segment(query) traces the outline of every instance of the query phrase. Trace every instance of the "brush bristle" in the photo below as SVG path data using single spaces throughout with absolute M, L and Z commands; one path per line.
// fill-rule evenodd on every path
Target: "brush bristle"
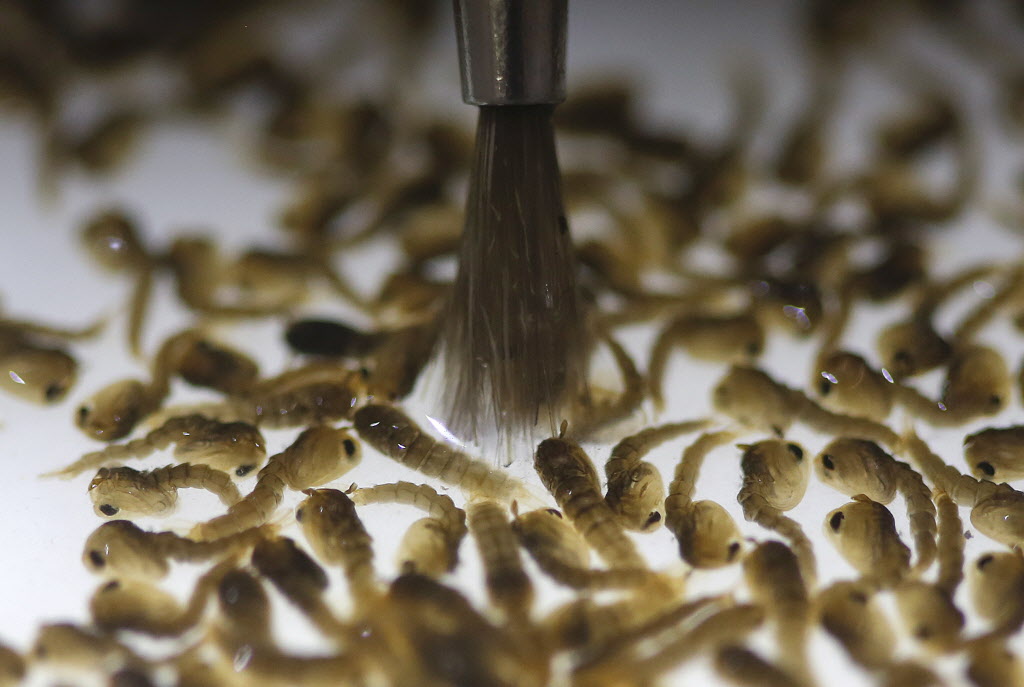
M 471 441 L 506 440 L 529 435 L 538 423 L 548 423 L 552 432 L 567 402 L 582 391 L 586 336 L 576 283 L 574 252 L 562 206 L 561 187 L 551 116 L 552 106 L 481 107 L 457 277 L 443 327 L 441 343 L 445 375 L 443 398 L 449 429 L 457 436 Z

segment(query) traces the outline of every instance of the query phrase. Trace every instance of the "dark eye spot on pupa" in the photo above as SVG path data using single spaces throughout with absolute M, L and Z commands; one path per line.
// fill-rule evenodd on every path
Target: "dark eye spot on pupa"
M 799 446 L 790 442 L 787 446 L 788 450 L 793 454 L 797 461 L 802 461 L 804 454 L 803 449 Z
M 85 406 L 80 406 L 77 412 L 77 420 L 79 425 L 84 424 L 88 418 L 89 412 L 88 408 Z
M 834 532 L 838 532 L 840 528 L 842 521 L 846 518 L 842 512 L 837 512 L 830 518 L 829 525 Z
M 559 510 L 550 508 L 546 509 L 548 513 L 557 517 L 561 520 L 563 518 L 562 514 Z
M 91 562 L 96 568 L 103 568 L 105 565 L 105 560 L 99 551 L 95 550 L 90 550 L 88 555 Z
M 995 472 L 995 468 L 989 463 L 984 461 L 977 464 L 977 468 L 983 473 L 988 476 L 994 476 Z
M 300 508 L 295 511 L 295 518 L 297 522 L 302 522 L 304 515 L 304 509 Z
M 348 456 L 354 455 L 356 451 L 356 446 L 353 440 L 349 439 L 345 439 L 343 442 L 343 446 L 345 451 Z
M 656 511 L 651 512 L 644 526 L 645 529 L 651 526 L 660 521 L 662 517 L 660 512 Z
M 827 380 L 822 380 L 819 384 L 819 390 L 821 395 L 824 396 L 828 395 L 831 391 L 832 383 Z
M 751 356 L 758 356 L 761 352 L 761 345 L 756 342 L 751 342 L 746 346 L 747 353 Z
M 250 464 L 237 467 L 235 471 L 235 475 L 239 477 L 243 477 L 251 472 L 256 466 Z
M 729 545 L 728 550 L 727 560 L 732 561 L 740 551 L 741 546 L 739 542 L 734 542 Z
M 117 589 L 121 586 L 119 581 L 113 580 L 105 585 L 102 589 L 105 591 L 112 591 Z
M 833 458 L 830 454 L 824 454 L 822 457 L 822 463 L 825 469 L 830 470 L 835 469 Z
M 978 560 L 976 565 L 979 570 L 983 570 L 986 566 L 994 560 L 994 556 L 990 554 L 982 557 Z
M 64 387 L 59 384 L 50 384 L 45 390 L 44 395 L 46 400 L 51 402 L 60 398 L 64 392 Z
M 1001 396 L 997 395 L 992 395 L 989 399 L 990 405 L 994 407 L 1000 407 L 1002 404 Z
M 868 600 L 867 596 L 863 592 L 855 591 L 850 593 L 850 599 L 855 602 L 859 604 L 866 604 Z
M 932 634 L 930 630 L 927 626 L 921 626 L 916 629 L 915 634 L 916 639 L 922 640 L 926 640 L 930 638 Z
M 118 513 L 119 509 L 109 504 L 104 504 L 99 507 L 100 512 L 107 516 L 112 516 Z

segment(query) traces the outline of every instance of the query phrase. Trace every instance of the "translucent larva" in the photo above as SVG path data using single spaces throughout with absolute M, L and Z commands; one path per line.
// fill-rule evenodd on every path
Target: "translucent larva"
M 244 477 L 262 464 L 266 457 L 265 440 L 256 427 L 242 422 L 223 422 L 209 419 L 197 413 L 171 418 L 143 437 L 121 444 L 112 444 L 99 451 L 87 453 L 71 465 L 45 476 L 71 477 L 91 469 L 117 465 L 126 460 L 144 458 L 173 444 L 175 457 L 193 464 L 203 464 L 238 477 Z
M 431 515 L 413 523 L 403 536 L 397 556 L 399 570 L 408 573 L 414 572 L 434 577 L 439 576 L 454 569 L 458 561 L 458 548 L 467 531 L 465 512 L 456 506 L 450 497 L 440 494 L 428 485 L 400 481 L 351 491 L 350 496 L 353 502 L 358 505 L 380 503 L 398 503 L 416 506 Z
M 268 459 L 267 465 L 257 474 L 257 482 L 252 491 L 230 508 L 226 514 L 195 526 L 190 534 L 192 538 L 204 541 L 218 539 L 267 522 L 281 502 L 285 488 L 300 490 L 322 485 L 339 478 L 360 463 L 362 456 L 361 446 L 346 430 L 322 425 L 305 429 L 288 448 Z
M 597 473 L 590 459 L 579 445 L 561 437 L 553 437 L 540 442 L 535 455 L 534 466 L 542 482 L 554 498 L 565 515 L 604 561 L 611 567 L 642 569 L 648 566 L 617 521 L 613 512 L 600 493 Z
M 325 601 L 323 595 L 329 583 L 326 573 L 316 561 L 287 537 L 268 537 L 257 542 L 252 553 L 252 566 L 266 579 L 291 603 L 295 606 L 322 632 L 329 637 L 346 642 L 352 638 L 350 627 L 339 619 Z
M 971 508 L 971 522 L 982 533 L 999 542 L 1011 546 L 1017 546 L 1024 542 L 1024 494 L 1003 483 L 997 484 L 962 474 L 955 468 L 947 464 L 936 454 L 912 430 L 908 430 L 901 440 L 908 455 L 926 477 L 939 489 L 947 493 L 958 506 Z
M 680 345 L 691 355 L 701 359 L 734 363 L 748 362 L 760 355 L 764 347 L 765 334 L 759 321 L 749 313 L 725 315 L 698 313 L 686 313 L 670 322 L 657 336 L 650 355 L 649 375 L 652 398 L 659 409 L 664 408 L 663 381 L 669 355 L 674 345 Z
M 810 629 L 811 607 L 808 592 L 797 557 L 786 545 L 776 541 L 767 541 L 755 547 L 743 560 L 744 579 L 754 601 L 764 607 L 764 611 L 774 628 L 780 666 L 802 680 L 808 680 L 807 640 Z
M 837 582 L 819 592 L 816 597 L 814 603 L 818 620 L 824 629 L 839 642 L 854 661 L 869 670 L 876 670 L 886 667 L 892 662 L 896 640 L 896 636 L 885 614 L 876 600 L 874 586 L 863 581 L 853 582 Z
M 533 585 L 523 566 L 517 538 L 504 508 L 493 501 L 480 500 L 469 503 L 466 510 L 469 530 L 473 537 L 484 569 L 486 587 L 490 601 L 502 614 L 507 623 L 521 625 L 529 621 L 534 597 Z
M 812 545 L 800 525 L 781 513 L 797 506 L 804 496 L 810 477 L 810 461 L 806 459 L 804 449 L 797 444 L 776 439 L 769 439 L 750 445 L 742 445 L 743 453 L 741 464 L 743 475 L 743 483 L 737 497 L 746 519 L 783 535 L 789 540 L 800 563 L 801 574 L 810 586 L 816 579 L 816 562 Z
M 296 508 L 295 515 L 311 548 L 321 561 L 329 565 L 340 565 L 344 571 L 351 595 L 359 608 L 364 608 L 378 594 L 372 540 L 357 514 L 355 505 L 344 492 L 333 489 L 307 489 L 302 492 L 307 496 Z
M 742 536 L 732 516 L 717 502 L 706 500 L 694 502 L 692 498 L 695 488 L 695 484 L 705 457 L 709 452 L 734 440 L 737 435 L 729 430 L 703 434 L 691 445 L 684 450 L 680 463 L 676 467 L 673 480 L 670 484 L 665 504 L 666 526 L 677 538 L 682 559 L 694 567 L 707 568 L 717 568 L 738 561 L 742 548 Z
M 149 471 L 138 471 L 128 467 L 101 468 L 89 485 L 89 495 L 93 503 L 95 512 L 102 517 L 135 517 L 145 515 L 166 516 L 176 506 L 178 490 L 184 488 L 204 489 L 216 495 L 224 505 L 231 506 L 239 502 L 241 497 L 236 486 L 226 474 L 203 465 L 193 465 L 185 463 Z
M 965 459 L 973 475 L 979 479 L 993 482 L 1018 480 L 1024 477 L 1024 426 L 1016 425 L 1000 428 L 990 427 L 966 436 L 963 441 Z
M 890 512 L 881 504 L 863 495 L 856 495 L 851 502 L 830 512 L 826 517 L 824 527 L 825 534 L 844 558 L 864 577 L 884 587 L 897 585 L 909 573 L 910 549 L 903 544 L 896 530 L 895 521 Z
M 990 636 L 999 637 L 1006 637 L 1018 631 L 1024 623 L 1024 600 L 1021 596 L 1020 591 L 1024 582 L 1024 560 L 1019 551 L 1012 552 L 995 552 L 983 554 L 968 567 L 967 583 L 973 607 L 979 616 L 990 624 Z
M 806 396 L 803 392 L 781 384 L 762 371 L 753 367 L 733 366 L 712 390 L 712 399 L 715 409 L 745 426 L 762 431 L 769 431 L 781 437 L 796 420 L 821 433 L 857 437 L 880 442 L 893 447 L 899 437 L 885 425 L 866 418 L 842 415 L 826 410 Z
M 552 509 L 539 509 L 515 515 L 513 528 L 523 546 L 542 570 L 558 583 L 577 589 L 597 589 L 639 586 L 653 579 L 654 573 L 648 570 L 631 570 L 623 568 L 607 569 L 593 569 L 589 567 L 590 556 L 589 547 L 574 528 L 564 519 L 559 511 Z
M 166 575 L 169 569 L 168 561 L 197 562 L 223 557 L 252 546 L 260 538 L 269 534 L 269 527 L 249 529 L 228 537 L 207 542 L 197 542 L 171 532 L 147 532 L 128 520 L 111 520 L 100 525 L 87 539 L 83 549 L 82 560 L 86 568 L 92 572 L 109 578 L 122 579 L 142 578 L 147 579 L 158 579 Z
M 607 480 L 606 500 L 617 516 L 620 524 L 627 529 L 639 531 L 652 531 L 660 526 L 663 519 L 665 492 L 659 469 L 641 458 L 653 448 L 684 433 L 700 429 L 708 423 L 702 420 L 672 423 L 649 428 L 620 440 L 613 448 L 604 468 Z
M 431 477 L 436 477 L 444 483 L 457 486 L 471 495 L 503 500 L 527 495 L 525 487 L 513 477 L 428 436 L 416 424 L 396 407 L 371 404 L 359 408 L 354 414 L 354 425 L 361 438 L 387 457 Z
M 829 443 L 814 460 L 816 474 L 824 482 L 850 497 L 862 494 L 883 505 L 891 503 L 897 492 L 903 495 L 917 554 L 914 571 L 920 573 L 928 569 L 934 561 L 936 553 L 936 509 L 931 496 L 931 491 L 925 484 L 921 476 L 907 464 L 896 460 L 873 442 L 860 439 L 838 438 Z

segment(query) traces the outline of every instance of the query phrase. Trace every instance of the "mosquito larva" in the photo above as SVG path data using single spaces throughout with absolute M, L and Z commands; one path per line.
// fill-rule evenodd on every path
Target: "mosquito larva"
M 329 583 L 326 573 L 316 561 L 287 537 L 268 537 L 257 542 L 252 553 L 252 564 L 257 571 L 274 585 L 288 601 L 299 609 L 320 630 L 329 637 L 346 640 L 350 638 L 350 628 L 337 617 L 322 597 Z
M 141 420 L 158 408 L 164 397 L 164 391 L 155 390 L 151 385 L 136 379 L 128 379 L 112 383 L 94 394 L 77 408 L 75 419 L 76 424 L 88 437 L 103 441 L 113 441 L 127 436 Z
M 833 440 L 823 449 L 814 462 L 816 473 L 821 480 L 848 496 L 864 495 L 881 504 L 890 504 L 898 491 L 903 495 L 917 554 L 913 570 L 917 575 L 926 571 L 934 561 L 936 552 L 936 509 L 931 497 L 931 491 L 925 484 L 921 476 L 907 464 L 896 460 L 873 442 L 843 437 Z
M 1008 367 L 1002 355 L 996 349 L 975 344 L 956 347 L 948 366 L 948 370 L 940 401 L 947 411 L 964 420 L 998 414 L 1010 400 L 1010 377 Z
M 799 679 L 809 681 L 809 672 L 807 654 L 807 642 L 811 619 L 811 606 L 807 589 L 797 557 L 785 544 L 775 541 L 767 541 L 756 546 L 743 560 L 744 579 L 754 601 L 764 607 L 765 613 L 774 626 L 780 665 Z
M 801 573 L 808 585 L 813 585 L 816 579 L 816 562 L 813 548 L 798 522 L 782 514 L 798 505 L 804 496 L 810 477 L 810 461 L 806 460 L 803 448 L 797 444 L 776 439 L 769 439 L 750 445 L 740 445 L 743 452 L 741 463 L 743 482 L 737 498 L 747 520 L 779 533 L 788 539 L 799 561 Z
M 378 594 L 371 536 L 366 531 L 356 511 L 355 505 L 344 492 L 333 489 L 307 489 L 302 492 L 307 496 L 296 508 L 295 515 L 312 550 L 325 564 L 342 566 L 350 593 L 358 608 L 363 610 Z
M 259 539 L 268 534 L 268 527 L 249 529 L 222 539 L 205 542 L 197 542 L 170 532 L 147 532 L 128 520 L 113 520 L 104 523 L 89 535 L 83 548 L 82 561 L 87 569 L 110 578 L 127 579 L 135 578 L 156 579 L 164 577 L 169 569 L 168 560 L 195 562 L 226 556 L 253 545 Z
M 752 298 L 756 314 L 766 327 L 774 327 L 798 336 L 807 336 L 819 326 L 822 320 L 823 308 L 820 291 L 814 283 L 798 280 L 783 280 L 767 278 L 752 281 Z
M 151 676 L 151 671 L 141 667 L 138 668 L 130 667 L 119 669 L 110 676 L 107 687 L 156 687 L 157 684 Z
M 1022 284 L 1024 277 L 1024 266 L 1018 265 L 1008 267 L 1002 283 L 992 296 L 969 312 L 955 328 L 952 337 L 954 342 L 962 344 L 972 341 L 977 333 L 985 327 L 1000 310 L 1020 297 Z
M 638 433 L 624 438 L 613 447 L 605 466 L 607 483 L 605 500 L 615 513 L 620 524 L 627 529 L 637 531 L 652 531 L 660 527 L 663 517 L 665 490 L 658 468 L 641 459 L 645 454 L 662 443 L 674 439 L 682 434 L 700 429 L 708 424 L 704 419 L 684 422 L 671 423 L 645 429 Z
M 455 506 L 450 496 L 440 494 L 430 486 L 401 481 L 352 490 L 349 496 L 356 505 L 379 503 L 398 503 L 416 506 L 431 515 L 414 522 L 402 537 L 397 554 L 399 570 L 408 573 L 415 572 L 433 577 L 437 577 L 454 569 L 458 561 L 458 548 L 467 531 L 465 511 Z
M 391 584 L 384 604 L 372 621 L 377 634 L 391 651 L 397 651 L 397 660 L 387 666 L 393 684 L 498 685 L 521 685 L 525 687 L 540 687 L 548 683 L 550 669 L 546 650 L 538 645 L 539 637 L 510 633 L 489 623 L 461 593 L 423 575 L 400 575 Z M 448 660 L 457 655 L 459 660 Z
M 956 606 L 951 595 L 938 585 L 916 580 L 904 582 L 895 588 L 894 593 L 897 608 L 903 624 L 909 635 L 915 639 L 919 645 L 932 652 L 945 653 L 958 649 L 960 645 L 960 634 L 964 624 L 964 616 Z
M 875 599 L 876 589 L 863 581 L 853 582 L 842 581 L 835 583 L 819 592 L 814 601 L 818 620 L 824 629 L 842 645 L 844 649 L 856 663 L 871 671 L 885 669 L 892 661 L 897 638 L 886 616 Z
M 935 331 L 930 318 L 912 317 L 910 320 L 896 323 L 882 330 L 878 337 L 876 346 L 884 369 L 897 381 L 933 370 L 947 361 L 952 353 L 952 345 Z
M 529 622 L 534 596 L 533 585 L 522 564 L 518 541 L 505 509 L 493 501 L 480 500 L 469 503 L 466 509 L 469 530 L 473 537 L 484 569 L 487 592 L 492 605 L 500 611 L 506 623 L 520 627 Z
M 618 523 L 613 512 L 600 493 L 597 471 L 590 459 L 579 445 L 560 436 L 543 440 L 536 450 L 534 467 L 546 489 L 551 493 L 561 510 L 609 567 L 643 569 L 647 567 L 646 561 L 641 557 L 634 544 Z
M 221 402 L 194 404 L 183 409 L 170 409 L 177 415 L 197 411 L 205 416 L 226 421 L 242 421 L 272 429 L 300 427 L 350 418 L 354 409 L 366 395 L 366 371 L 356 371 L 325 362 L 320 362 L 293 369 L 271 378 L 259 380 L 251 386 Z
M 963 578 L 965 540 L 962 521 L 959 515 L 959 508 L 945 491 L 936 488 L 933 498 L 938 514 L 937 548 L 938 570 L 935 585 L 952 598 Z
M 1024 494 L 1003 483 L 997 484 L 962 474 L 955 468 L 947 464 L 922 441 L 913 430 L 907 430 L 901 441 L 907 453 L 924 475 L 939 489 L 947 493 L 958 506 L 971 508 L 970 520 L 978 530 L 996 541 L 1012 547 L 1020 545 L 1024 538 Z
M 675 469 L 674 478 L 670 484 L 665 504 L 666 526 L 678 540 L 681 557 L 692 566 L 699 568 L 717 568 L 737 561 L 742 548 L 742 536 L 732 516 L 716 501 L 706 500 L 694 502 L 692 498 L 697 478 L 706 455 L 713 450 L 734 440 L 737 434 L 727 430 L 703 434 L 692 444 L 685 449 L 680 462 Z
M 794 421 L 799 421 L 816 431 L 826 434 L 851 436 L 877 441 L 892 446 L 898 441 L 898 436 L 885 425 L 866 418 L 841 415 L 824 409 L 800 391 L 781 384 L 759 369 L 734 365 L 713 389 L 712 398 L 715 409 L 745 426 L 783 436 Z
M 802 687 L 803 683 L 751 650 L 737 645 L 727 645 L 719 648 L 714 656 L 713 665 L 718 675 L 734 684 L 755 687 Z
M 634 570 L 622 568 L 606 569 L 590 569 L 589 564 L 589 547 L 572 526 L 564 520 L 560 512 L 554 509 L 539 509 L 516 515 L 513 527 L 522 545 L 542 570 L 558 583 L 576 589 L 596 589 L 637 587 L 652 580 L 655 574 L 648 570 Z
M 883 422 L 890 415 L 894 401 L 893 383 L 871 367 L 863 357 L 847 351 L 832 351 L 821 356 L 815 366 L 811 383 L 821 396 L 823 405 L 830 409 L 879 422 Z
M 100 469 L 89 485 L 89 493 L 96 513 L 102 517 L 112 517 L 118 514 L 122 517 L 147 515 L 160 516 L 167 514 L 176 507 L 178 490 L 184 488 L 204 489 L 216 495 L 222 503 L 230 507 L 239 502 L 241 497 L 236 486 L 226 474 L 203 465 L 184 463 L 148 471 L 138 471 L 127 466 Z
M 885 506 L 862 495 L 856 495 L 850 503 L 832 511 L 826 517 L 823 531 L 846 561 L 866 578 L 883 587 L 890 587 L 899 583 L 909 573 L 910 549 L 903 544 L 896 530 L 894 518 Z
M 351 436 L 347 430 L 320 425 L 311 427 L 303 431 L 287 449 L 271 457 L 257 476 L 257 482 L 252 491 L 230 508 L 227 513 L 195 526 L 190 534 L 192 538 L 205 541 L 221 538 L 265 523 L 280 504 L 286 487 L 297 491 L 322 485 L 339 478 L 360 463 L 362 456 L 361 446 Z
M 111 209 L 96 214 L 85 223 L 81 235 L 82 241 L 90 255 L 106 269 L 115 272 L 130 272 L 135 280 L 130 301 L 127 337 L 130 349 L 134 355 L 139 355 L 141 335 L 152 285 L 155 261 L 139 238 L 135 221 L 121 210 Z
M 245 392 L 227 401 L 230 406 L 245 413 L 254 423 L 271 428 L 297 427 L 351 417 L 354 408 L 365 395 L 365 380 L 361 372 L 327 364 L 312 364 L 258 382 Z
M 431 516 L 441 521 L 452 535 L 460 539 L 466 532 L 466 516 L 464 511 L 456 506 L 449 496 L 438 493 L 434 488 L 424 484 L 416 484 L 404 481 L 393 482 L 370 487 L 361 487 L 350 491 L 349 496 L 355 505 L 366 505 L 380 503 L 394 503 L 414 506 L 426 512 Z
M 669 354 L 675 345 L 680 345 L 691 355 L 699 359 L 735 363 L 748 362 L 760 355 L 764 347 L 765 335 L 762 327 L 758 320 L 749 313 L 740 313 L 732 315 L 719 315 L 699 313 L 686 313 L 673 320 L 659 333 L 651 351 L 648 369 L 651 396 L 657 408 L 664 409 L 663 382 Z
M 90 670 L 94 670 L 99 664 L 109 667 L 129 664 L 140 665 L 144 662 L 128 648 L 110 635 L 98 632 L 89 627 L 66 623 L 42 624 L 38 629 L 32 647 L 26 657 L 34 663 L 42 663 Z
M 0 644 L 0 687 L 16 687 L 22 683 L 26 673 L 26 667 L 24 658 L 17 652 L 13 649 L 5 645 Z
M 0 387 L 15 396 L 33 402 L 43 404 L 55 403 L 63 399 L 77 378 L 78 363 L 64 350 L 44 346 L 29 336 L 33 328 L 32 324 L 0 320 L 0 366 L 8 372 L 0 377 Z M 52 332 L 59 335 L 63 332 Z
M 223 423 L 197 414 L 172 417 L 145 436 L 122 444 L 111 444 L 101 450 L 85 454 L 79 460 L 64 468 L 45 475 L 49 476 L 72 477 L 85 471 L 103 466 L 109 467 L 130 459 L 140 459 L 174 444 L 174 457 L 195 464 L 202 464 L 242 478 L 262 464 L 266 456 L 265 440 L 257 428 L 244 422 Z
M 604 427 L 629 417 L 638 410 L 646 394 L 647 386 L 645 378 L 639 371 L 633 359 L 621 344 L 611 336 L 606 334 L 603 338 L 614 359 L 621 378 L 622 390 L 618 395 L 611 398 L 595 401 L 591 396 L 587 395 L 576 410 L 576 414 L 569 438 L 579 441 L 591 436 Z M 592 388 L 589 393 L 594 393 Z
M 177 335 L 176 354 L 171 365 L 173 372 L 179 376 L 190 385 L 213 389 L 226 394 L 234 394 L 243 393 L 256 383 L 259 373 L 258 365 L 245 354 L 202 336 L 197 330 L 187 330 Z
M 944 684 L 942 680 L 931 668 L 911 660 L 901 660 L 889 665 L 881 676 L 880 687 L 940 687 Z
M 577 687 L 605 687 L 618 684 L 648 684 L 662 674 L 722 645 L 734 644 L 762 624 L 765 612 L 759 607 L 750 605 L 737 605 L 718 609 L 709 615 L 703 613 L 700 621 L 658 646 L 654 652 L 637 656 L 634 651 L 622 657 L 621 652 L 608 652 L 574 669 L 572 684 Z
M 375 333 L 380 341 L 373 351 L 362 360 L 370 371 L 367 383 L 368 395 L 374 398 L 392 401 L 404 398 L 411 393 L 422 370 L 429 361 L 438 334 L 440 319 L 434 318 L 424 322 Z
M 217 597 L 219 613 L 214 623 L 214 635 L 222 643 L 235 644 L 234 637 L 253 646 L 272 645 L 271 630 L 270 632 L 271 614 L 270 600 L 262 583 L 249 571 L 242 569 L 227 571 L 220 579 L 217 588 Z
M 1019 658 L 1004 642 L 997 639 L 988 640 L 974 643 L 967 648 L 967 661 L 966 676 L 975 687 L 1018 687 L 1024 684 L 1024 667 Z
M 1024 585 L 1024 559 L 1018 550 L 1011 552 L 995 552 L 983 554 L 968 568 L 968 586 L 973 607 L 979 616 L 991 625 L 990 637 L 1007 637 L 1017 632 L 1024 623 L 1024 603 L 1020 591 Z
M 1024 426 L 1017 425 L 1001 428 L 992 427 L 981 430 L 965 437 L 963 441 L 965 459 L 971 471 L 978 479 L 992 481 L 1010 481 L 1024 478 Z
M 371 404 L 358 409 L 354 416 L 354 425 L 361 438 L 382 454 L 410 468 L 448 484 L 459 487 L 470 495 L 505 500 L 527 495 L 526 487 L 515 478 L 427 435 L 409 418 L 396 407 Z
M 397 568 L 404 574 L 421 574 L 435 579 L 455 569 L 458 561 L 458 545 L 462 540 L 454 540 L 444 522 L 437 518 L 428 516 L 416 520 L 407 528 L 400 541 L 396 554 Z
M 105 583 L 94 592 L 88 604 L 93 623 L 103 631 L 112 633 L 121 630 L 129 630 L 157 637 L 171 637 L 180 635 L 200 620 L 198 614 L 190 617 L 174 596 L 151 584 L 138 581 L 125 581 L 113 580 Z

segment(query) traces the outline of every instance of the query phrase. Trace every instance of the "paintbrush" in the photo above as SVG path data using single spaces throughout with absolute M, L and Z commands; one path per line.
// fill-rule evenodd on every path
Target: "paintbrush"
M 464 102 L 480 107 L 457 276 L 442 326 L 440 343 L 444 374 L 443 406 L 449 431 L 463 439 L 486 443 L 495 438 L 511 447 L 511 439 L 531 436 L 537 423 L 548 423 L 551 433 L 583 390 L 587 340 L 576 282 L 574 253 L 562 203 L 560 178 L 551 118 L 555 105 L 565 98 L 566 0 L 454 0 Z

